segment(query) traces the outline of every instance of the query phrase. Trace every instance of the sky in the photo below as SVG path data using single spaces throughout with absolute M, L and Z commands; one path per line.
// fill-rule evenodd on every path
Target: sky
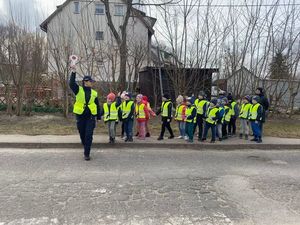
M 30 18 L 28 24 L 29 22 L 30 27 L 36 27 L 46 18 L 56 9 L 56 5 L 58 5 L 62 4 L 65 0 L 0 0 L 0 21 L 5 21 L 9 17 L 10 5 L 13 10 L 14 14 L 15 12 L 14 16 L 17 17 L 20 15 L 23 18 Z

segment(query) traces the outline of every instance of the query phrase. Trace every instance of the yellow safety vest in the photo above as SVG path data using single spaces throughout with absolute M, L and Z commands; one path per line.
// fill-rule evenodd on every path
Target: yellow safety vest
M 257 103 L 256 104 L 251 106 L 250 111 L 250 119 L 252 120 L 256 120 L 258 115 L 258 109 L 260 105 L 261 104 Z
M 142 104 L 136 104 L 135 109 L 136 118 L 141 119 L 145 119 L 146 117 L 144 109 L 145 108 L 145 104 L 141 103 Z
M 203 100 L 196 99 L 195 101 L 195 105 L 197 109 L 197 114 L 204 115 L 204 106 L 209 102 L 203 99 Z
M 182 118 L 183 114 L 183 110 L 185 106 L 186 105 L 180 105 L 176 107 L 175 120 L 179 121 L 183 121 L 185 119 Z
M 166 102 L 162 102 L 161 108 L 162 112 L 162 117 L 168 117 L 168 107 L 170 103 L 171 105 L 171 102 L 169 101 L 164 101 Z
M 104 113 L 104 119 L 105 123 L 107 121 L 117 121 L 118 119 L 118 108 L 116 106 L 116 102 L 114 102 L 110 104 L 110 108 L 108 107 L 108 103 L 104 103 L 103 105 Z
M 235 116 L 233 115 L 235 115 L 235 110 L 234 109 L 237 104 L 234 100 L 232 103 L 231 101 L 231 115 Z
M 251 104 L 249 103 L 245 103 L 247 104 L 242 104 L 240 112 L 239 118 L 244 119 L 248 119 L 249 117 L 249 113 L 251 106 Z
M 186 117 L 188 117 L 192 115 L 192 111 L 197 107 L 193 106 L 190 106 L 192 107 L 187 107 L 186 112 Z M 191 123 L 196 123 L 196 116 L 192 119 L 186 119 L 186 122 L 191 122 L 189 123 L 193 122 Z
M 95 99 L 96 99 L 98 95 L 96 91 L 92 89 L 91 90 L 91 95 L 88 104 L 86 104 L 85 93 L 85 92 L 82 86 L 79 86 L 79 90 L 77 94 L 76 95 L 76 101 L 75 101 L 73 109 L 73 113 L 77 114 L 78 115 L 82 115 L 87 105 L 92 115 L 97 115 L 97 106 L 95 103 Z
M 127 105 L 125 100 L 122 104 L 122 119 L 127 119 L 131 111 L 131 108 L 134 103 L 133 101 L 129 101 Z
M 216 124 L 216 121 L 212 119 L 216 117 L 216 113 L 220 110 L 219 109 L 215 107 L 216 108 L 209 108 L 207 112 L 207 116 L 206 121 L 207 122 L 211 124 Z
M 224 111 L 223 120 L 227 121 L 225 122 L 230 122 L 230 121 L 232 114 L 232 109 L 231 111 L 230 107 L 226 106 L 224 106 Z

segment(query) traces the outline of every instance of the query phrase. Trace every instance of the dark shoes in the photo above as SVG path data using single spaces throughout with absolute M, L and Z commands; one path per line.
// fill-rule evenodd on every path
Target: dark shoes
M 169 137 L 167 138 L 169 139 L 174 139 L 174 135 L 173 135 Z
M 150 133 L 146 133 L 146 137 L 150 137 L 151 136 Z
M 254 138 L 249 141 L 255 141 L 255 142 L 259 140 L 256 138 Z
M 215 143 L 215 140 L 211 140 L 210 143 Z
M 160 136 L 156 139 L 159 140 L 163 140 L 164 138 Z
M 239 134 L 239 138 L 242 139 L 243 139 L 243 134 Z
M 135 136 L 138 137 L 139 136 L 139 132 L 137 132 Z
M 131 137 L 127 138 L 126 137 L 125 142 L 133 142 L 133 138 Z
M 90 161 L 90 156 L 84 156 L 84 160 L 89 161 Z
M 223 139 L 221 138 L 219 138 L 220 143 Z
M 245 135 L 245 140 L 248 140 L 248 135 Z

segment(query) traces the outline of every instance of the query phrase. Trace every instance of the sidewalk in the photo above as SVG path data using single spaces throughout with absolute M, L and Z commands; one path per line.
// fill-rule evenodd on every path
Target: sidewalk
M 242 140 L 237 137 L 234 137 L 222 142 L 217 141 L 213 144 L 209 143 L 209 139 L 206 143 L 199 142 L 196 140 L 191 144 L 179 139 L 174 139 L 170 140 L 166 139 L 162 141 L 157 141 L 155 137 L 148 138 L 144 141 L 134 139 L 134 143 L 125 143 L 123 139 L 117 138 L 116 143 L 113 145 L 108 143 L 108 137 L 104 135 L 94 135 L 93 148 L 134 148 L 138 149 L 147 148 L 155 148 L 162 149 L 160 148 L 177 149 L 191 149 L 198 150 L 205 149 L 226 150 L 249 149 L 264 149 L 273 150 L 277 149 L 281 150 L 286 149 L 296 149 L 300 150 L 300 139 L 279 138 L 273 137 L 267 137 L 263 138 L 263 143 L 259 144 L 250 141 Z M 36 136 L 18 135 L 0 135 L 0 148 L 82 148 L 80 142 L 79 135 L 58 136 L 54 135 L 40 135 Z

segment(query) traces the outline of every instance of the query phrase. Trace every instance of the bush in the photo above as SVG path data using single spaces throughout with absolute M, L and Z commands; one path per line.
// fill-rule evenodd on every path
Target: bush
M 63 109 L 59 107 L 50 106 L 46 105 L 44 106 L 38 105 L 34 105 L 33 104 L 31 112 L 32 110 L 32 112 L 43 113 L 56 113 L 61 112 L 62 114 L 63 110 Z M 24 105 L 23 110 L 25 111 L 29 110 L 26 105 L 25 107 Z
M 6 111 L 7 109 L 7 105 L 5 104 L 0 104 L 0 111 Z

